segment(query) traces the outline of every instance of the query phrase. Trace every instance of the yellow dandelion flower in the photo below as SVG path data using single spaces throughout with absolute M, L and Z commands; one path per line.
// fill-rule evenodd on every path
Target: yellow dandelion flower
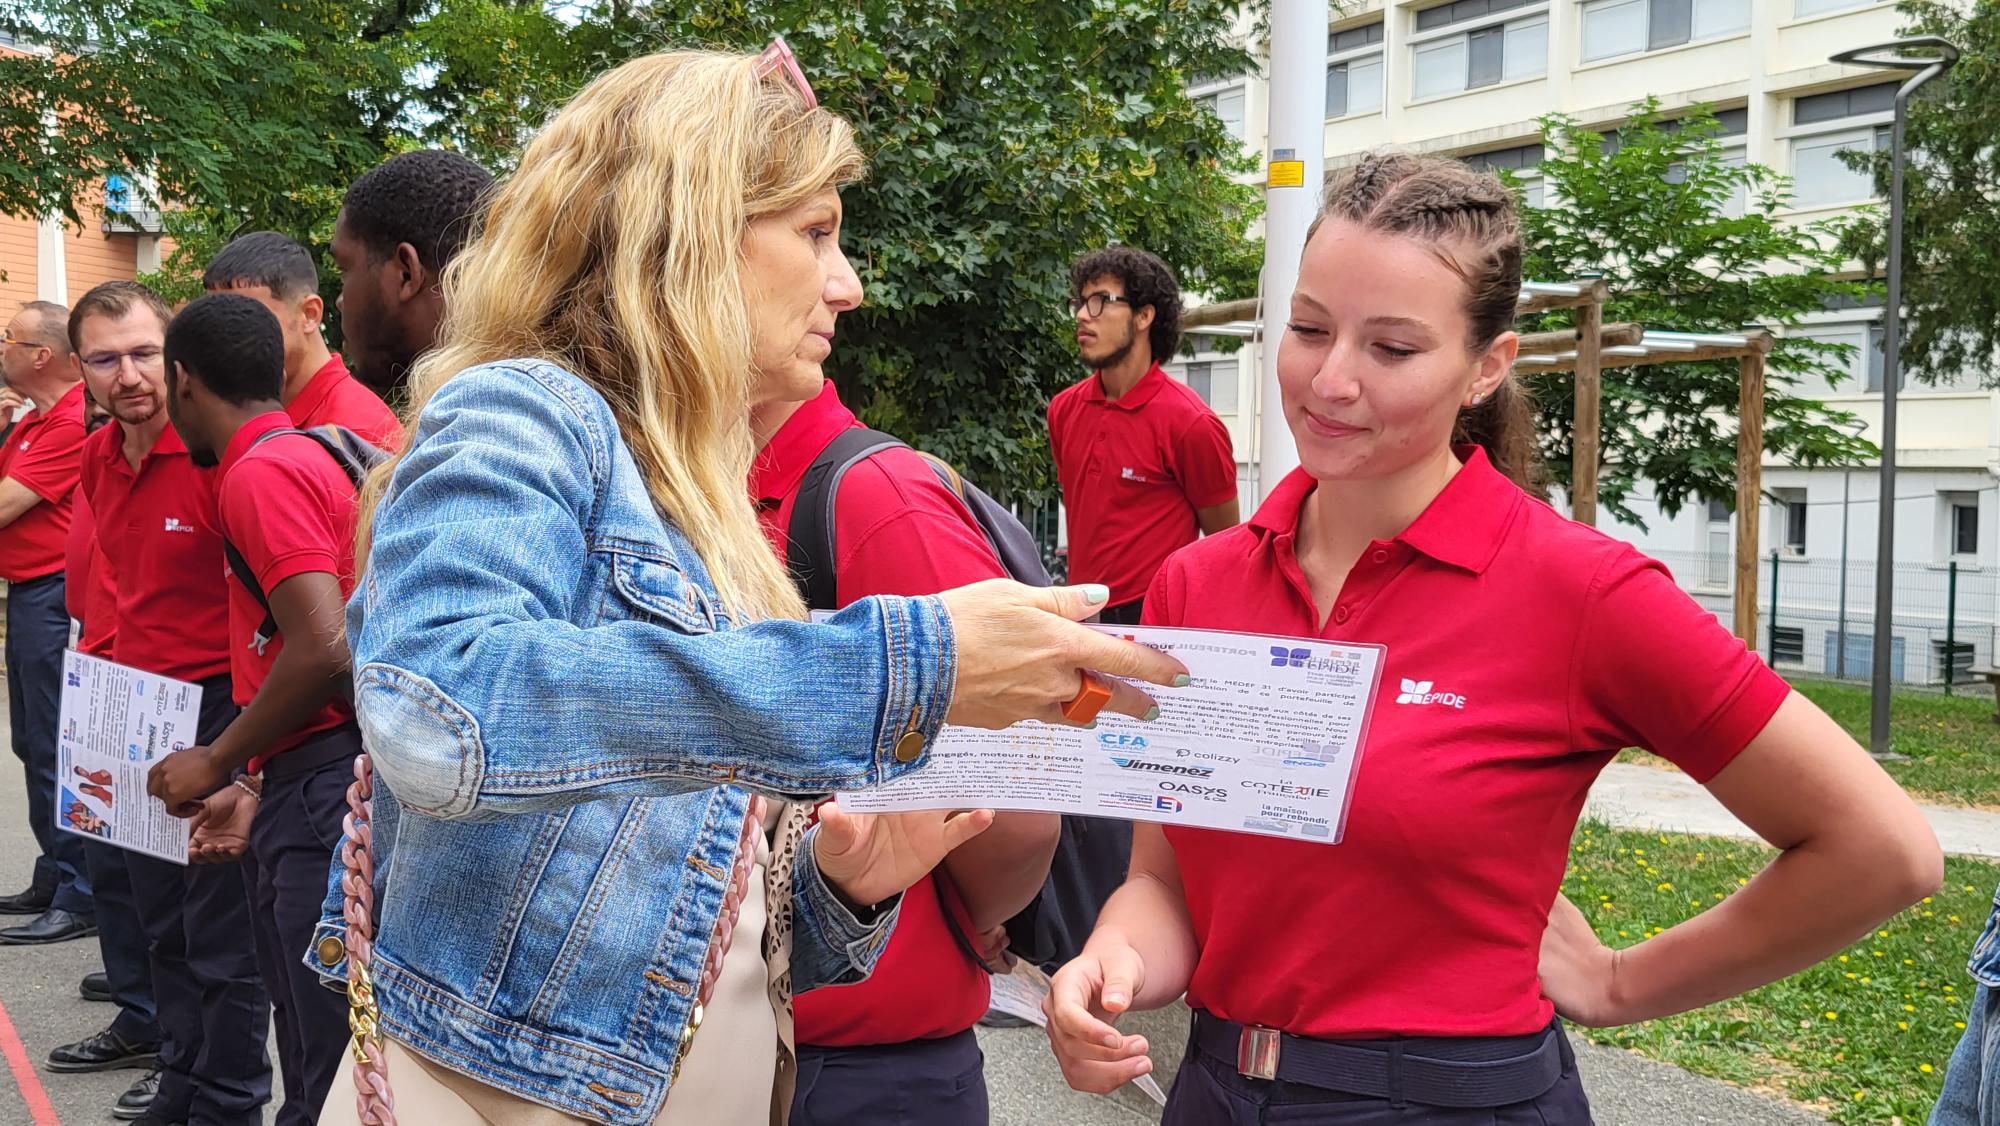
M 1848 955 L 1843 954 L 1838 957 L 1838 961 L 1842 963 L 1846 963 L 1850 960 Z
M 1967 1027 L 1966 1023 L 1962 1021 L 1954 1023 L 1957 1030 L 1964 1031 Z
M 1908 1031 L 1910 1027 L 1908 1021 L 1899 1021 L 1897 1026 L 1900 1031 Z
M 1657 886 L 1656 891 L 1663 892 L 1668 892 L 1674 890 L 1672 882 L 1662 882 Z
M 1933 1066 L 1929 1063 L 1923 1063 L 1919 1065 L 1919 1072 L 1926 1074 L 1931 1074 L 1934 1070 Z
M 1916 1012 L 1916 1007 L 1912 1004 L 1907 1003 L 1903 1006 L 1905 1011 L 1910 1012 Z
M 1837 1012 L 1829 1010 L 1824 1013 L 1825 1019 L 1830 1021 L 1839 1019 Z
M 1847 972 L 1843 976 L 1849 980 L 1856 980 L 1859 976 L 1853 972 Z

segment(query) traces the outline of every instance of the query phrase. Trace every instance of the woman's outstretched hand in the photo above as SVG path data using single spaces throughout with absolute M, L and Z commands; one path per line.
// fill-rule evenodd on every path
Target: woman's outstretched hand
M 997 729 L 1028 719 L 1067 724 L 1061 706 L 1077 696 L 1084 670 L 1166 686 L 1185 686 L 1187 671 L 1181 663 L 1151 648 L 1103 634 L 1077 623 L 1105 608 L 1110 592 L 1101 585 L 1037 588 L 1005 580 L 993 580 L 945 592 L 941 597 L 951 618 L 958 651 L 957 687 L 947 720 L 958 725 Z M 1112 695 L 1104 709 L 1143 720 L 1153 714 L 1157 705 L 1149 695 L 1121 679 L 1109 679 Z
M 966 812 L 926 811 L 880 814 L 848 813 L 831 801 L 820 808 L 818 834 L 814 849 L 817 866 L 832 888 L 853 904 L 868 908 L 905 890 L 931 871 L 947 854 L 991 825 L 994 815 L 989 809 Z

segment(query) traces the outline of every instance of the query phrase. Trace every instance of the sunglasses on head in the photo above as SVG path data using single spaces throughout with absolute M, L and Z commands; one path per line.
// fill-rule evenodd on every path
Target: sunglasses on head
M 787 79 L 799 94 L 808 109 L 816 108 L 819 103 L 795 56 L 782 36 L 775 38 L 759 57 L 755 66 L 755 76 L 760 81 L 776 73 Z

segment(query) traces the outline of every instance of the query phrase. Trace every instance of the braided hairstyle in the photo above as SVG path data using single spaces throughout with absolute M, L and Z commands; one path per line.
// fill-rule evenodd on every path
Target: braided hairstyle
M 1515 319 L 1522 278 L 1523 242 L 1513 193 L 1495 176 L 1449 158 L 1375 152 L 1330 181 L 1307 239 L 1328 219 L 1348 221 L 1369 230 L 1397 235 L 1423 243 L 1466 284 L 1464 307 L 1469 323 L 1468 350 L 1482 353 Z M 1453 441 L 1483 447 L 1495 468 L 1538 497 L 1546 493 L 1529 396 L 1513 378 L 1507 378 L 1485 400 L 1460 412 Z

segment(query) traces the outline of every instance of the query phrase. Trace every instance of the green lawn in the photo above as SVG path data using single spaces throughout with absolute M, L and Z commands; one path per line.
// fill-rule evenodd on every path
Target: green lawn
M 1982 683 L 1978 688 L 1961 690 L 1959 695 L 1910 691 L 1895 692 L 1891 704 L 1892 748 L 1912 761 L 1886 763 L 1885 768 L 1913 795 L 1925 801 L 2000 809 L 2000 725 L 1993 722 L 1995 702 Z M 1792 684 L 1866 745 L 1870 720 L 1870 697 L 1868 685 L 1793 677 Z M 1659 766 L 1669 765 L 1643 752 L 1627 751 L 1620 760 Z
M 1964 966 L 1988 914 L 2000 866 L 1950 857 L 1943 889 L 1836 958 L 1781 982 L 1709 1009 L 1622 1029 L 1584 1031 L 1597 1042 L 1627 1047 L 1690 1070 L 1807 1103 L 1838 1122 L 1920 1124 L 1926 1119 L 1961 1031 L 1972 987 Z M 1588 820 L 1578 828 L 1564 890 L 1591 918 L 1601 937 L 1614 946 L 1630 945 L 1715 905 L 1748 881 L 1773 855 L 1762 845 L 1712 838 L 1613 829 Z

